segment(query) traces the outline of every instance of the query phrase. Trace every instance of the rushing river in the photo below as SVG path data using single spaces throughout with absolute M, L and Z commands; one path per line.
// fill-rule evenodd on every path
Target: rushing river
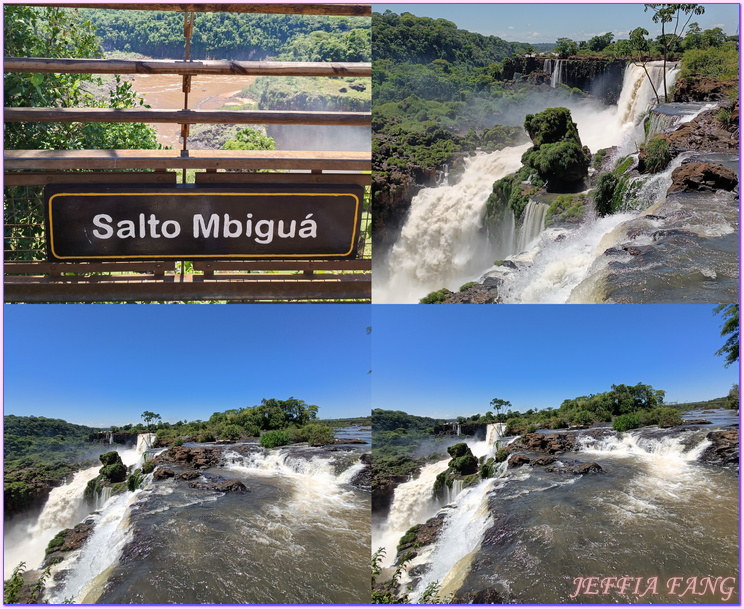
M 266 450 L 251 442 L 220 447 L 211 445 L 219 458 L 207 467 L 194 470 L 182 464 L 156 466 L 155 474 L 164 467 L 176 470 L 176 476 L 157 480 L 148 474 L 142 489 L 105 497 L 87 519 L 95 524 L 81 548 L 68 553 L 53 569 L 44 594 L 51 603 L 158 604 L 364 603 L 369 601 L 370 504 L 369 485 L 358 481 L 367 468 L 360 458 L 368 444 L 352 444 L 318 448 L 295 446 Z M 34 524 L 49 531 L 36 559 L 29 553 L 30 547 L 20 544 L 26 555 L 12 555 L 12 560 L 26 560 L 28 569 L 39 568 L 45 543 L 62 528 L 75 526 L 87 513 L 82 495 L 87 479 L 98 474 L 98 467 L 80 474 L 49 499 L 43 513 L 66 512 L 64 522 L 59 518 L 51 525 Z M 215 480 L 235 485 L 229 490 L 215 488 Z M 6 527 L 6 565 L 9 561 L 9 532 Z
M 491 589 L 511 603 L 738 603 L 739 553 L 739 472 L 698 460 L 710 443 L 705 436 L 712 429 L 738 421 L 732 411 L 720 411 L 711 417 L 712 425 L 675 430 L 638 430 L 620 435 L 610 431 L 602 436 L 580 435 L 573 452 L 557 455 L 560 462 L 597 462 L 604 472 L 579 476 L 548 472 L 545 467 L 524 466 L 506 470 L 503 476 L 484 480 L 462 491 L 442 509 L 443 523 L 435 543 L 418 549 L 418 555 L 407 566 L 416 576 L 404 576 L 415 600 L 431 582 L 439 582 L 443 595 L 456 594 L 460 600 Z M 447 462 L 426 467 L 418 480 L 421 511 L 408 510 L 415 482 L 397 487 L 390 511 L 373 534 L 373 547 L 391 543 L 381 536 L 393 519 L 407 513 L 408 521 L 396 523 L 395 528 L 403 531 L 437 512 L 431 505 L 431 483 Z M 642 578 L 638 591 L 636 579 L 624 590 L 611 586 L 601 596 L 577 592 L 577 578 Z M 684 578 L 680 586 L 672 586 L 674 577 Z M 688 578 L 697 578 L 693 592 Z

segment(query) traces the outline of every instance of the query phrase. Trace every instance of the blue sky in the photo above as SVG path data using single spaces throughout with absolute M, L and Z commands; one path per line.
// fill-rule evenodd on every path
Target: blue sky
M 554 42 L 559 37 L 566 37 L 576 40 L 588 40 L 594 36 L 611 32 L 618 38 L 628 38 L 628 32 L 641 25 L 654 37 L 661 34 L 661 26 L 653 23 L 650 12 L 644 12 L 644 4 L 605 4 L 593 3 L 571 4 L 448 4 L 444 3 L 398 4 L 374 4 L 372 11 L 383 12 L 388 9 L 397 13 L 410 12 L 418 16 L 447 19 L 463 29 L 487 35 L 494 35 L 509 41 L 537 43 L 542 42 Z M 739 4 L 715 4 L 705 3 L 706 11 L 703 15 L 693 17 L 692 22 L 698 22 L 702 29 L 720 27 L 728 34 L 732 35 L 738 32 Z
M 545 305 L 445 306 L 379 306 L 373 307 L 372 408 L 400 410 L 416 415 L 448 418 L 487 412 L 491 398 L 508 399 L 516 410 L 559 406 L 564 399 L 606 391 L 614 384 L 648 384 L 667 392 L 666 402 L 705 400 L 726 395 L 739 376 L 738 364 L 725 369 L 723 358 L 714 354 L 725 342 L 720 336 L 721 318 L 712 314 L 713 306 L 681 305 Z
M 370 337 L 365 332 L 370 323 L 370 308 L 357 305 L 183 305 L 147 306 L 88 305 L 4 306 L 4 414 L 58 417 L 73 423 L 100 426 L 140 422 L 144 410 L 156 411 L 166 421 L 206 419 L 214 412 L 258 404 L 262 398 L 285 399 L 292 396 L 318 406 L 321 419 L 370 414 Z

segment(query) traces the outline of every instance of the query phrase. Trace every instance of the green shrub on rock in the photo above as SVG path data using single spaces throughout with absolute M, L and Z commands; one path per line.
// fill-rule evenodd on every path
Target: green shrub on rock
M 308 443 L 312 446 L 321 446 L 333 444 L 335 443 L 335 435 L 333 430 L 330 426 L 313 423 L 305 426 L 304 428 Z
M 607 172 L 600 175 L 597 181 L 596 189 L 594 192 L 594 204 L 597 214 L 602 217 L 612 214 L 617 210 L 612 206 L 619 180 L 618 176 L 613 172 Z
M 281 430 L 273 430 L 265 433 L 260 439 L 260 445 L 265 448 L 273 448 L 289 444 L 290 442 L 290 436 L 288 432 Z
M 102 467 L 100 471 L 101 476 L 106 480 L 113 483 L 126 481 L 127 476 L 127 467 L 121 462 L 120 462 Z
M 664 136 L 658 135 L 652 138 L 646 146 L 642 147 L 640 155 L 640 163 L 645 170 L 652 173 L 657 173 L 665 169 L 669 164 L 671 160 L 671 156 L 669 144 Z
M 640 415 L 633 413 L 629 413 L 618 416 L 613 422 L 612 426 L 615 431 L 622 432 L 637 428 L 642 426 L 642 421 Z

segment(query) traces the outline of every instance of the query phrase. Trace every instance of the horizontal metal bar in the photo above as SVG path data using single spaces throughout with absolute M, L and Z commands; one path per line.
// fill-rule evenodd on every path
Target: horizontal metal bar
M 294 76 L 313 77 L 371 77 L 371 63 L 335 62 L 295 62 L 198 60 L 194 61 L 172 60 L 66 59 L 4 57 L 4 72 L 27 73 L 72 73 L 95 74 L 159 74 L 192 75 Z
M 46 108 L 6 107 L 4 113 L 4 122 L 72 122 L 95 123 L 164 123 L 187 124 L 280 124 L 342 126 L 371 126 L 371 112 L 311 112 L 289 111 L 243 111 L 197 110 L 122 109 L 102 108 Z

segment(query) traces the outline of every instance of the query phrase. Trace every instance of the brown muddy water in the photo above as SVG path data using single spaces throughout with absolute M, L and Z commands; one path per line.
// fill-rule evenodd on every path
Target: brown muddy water
M 191 90 L 188 97 L 188 109 L 212 110 L 232 105 L 238 106 L 251 102 L 250 98 L 240 96 L 241 91 L 255 80 L 256 76 L 214 75 L 200 75 L 192 77 Z M 146 104 L 150 105 L 152 109 L 162 109 L 179 110 L 184 108 L 183 77 L 176 75 L 154 74 L 136 74 L 126 78 L 133 84 L 134 90 L 144 96 Z M 154 124 L 157 134 L 157 141 L 164 146 L 170 146 L 175 149 L 180 148 L 180 124 Z

